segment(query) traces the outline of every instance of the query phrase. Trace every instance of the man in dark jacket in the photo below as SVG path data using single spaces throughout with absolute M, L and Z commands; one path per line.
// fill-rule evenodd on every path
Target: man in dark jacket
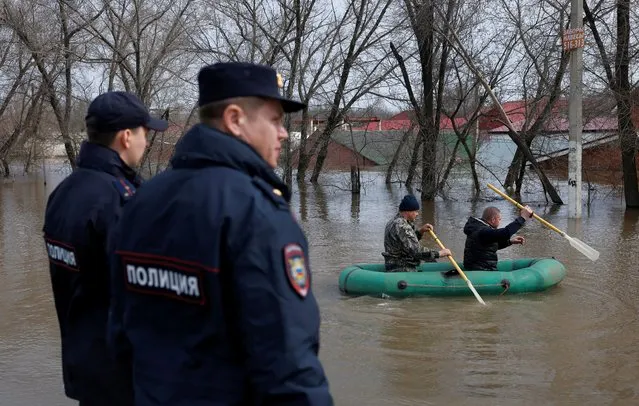
M 77 161 L 77 169 L 57 186 L 48 199 L 43 229 L 46 248 L 49 258 L 50 275 L 61 336 L 63 377 L 66 396 L 80 401 L 80 405 L 133 405 L 133 399 L 129 368 L 126 364 L 113 361 L 107 352 L 106 331 L 110 292 L 110 274 L 107 262 L 106 242 L 125 202 L 133 196 L 140 182 L 132 167 L 139 164 L 147 145 L 146 135 L 149 129 L 162 130 L 168 128 L 165 121 L 153 119 L 139 99 L 133 94 L 122 92 L 108 92 L 99 96 L 90 104 L 86 118 L 88 141 L 82 144 Z
M 180 141 L 171 160 L 172 168 L 150 180 L 125 209 L 114 242 L 114 305 L 113 344 L 124 351 L 130 347 L 134 368 L 136 406 L 310 405 L 329 406 L 333 404 L 325 374 L 318 357 L 320 317 L 313 291 L 306 237 L 290 211 L 288 189 L 275 173 L 282 142 L 288 137 L 282 121 L 285 113 L 299 111 L 305 105 L 280 97 L 281 78 L 270 67 L 244 63 L 220 63 L 203 68 L 198 75 L 200 120 Z
M 385 252 L 382 253 L 385 259 L 385 267 L 387 272 L 416 272 L 418 267 L 422 261 L 431 262 L 435 262 L 437 258 L 450 255 L 450 251 L 447 249 L 437 251 L 428 249 L 420 245 L 419 241 L 421 240 L 423 233 L 427 232 L 432 229 L 432 225 L 427 223 L 417 230 L 414 223 L 419 213 L 419 203 L 414 195 L 406 195 L 402 200 L 399 206 L 399 212 L 385 225 L 384 246 Z
M 523 236 L 513 236 L 525 223 L 528 219 L 532 218 L 533 214 L 532 210 L 526 205 L 520 212 L 520 216 L 503 228 L 499 228 L 501 220 L 501 212 L 495 207 L 487 207 L 484 211 L 481 218 L 470 217 L 467 222 L 464 228 L 464 232 L 467 236 L 464 253 L 464 268 L 467 270 L 496 270 L 498 260 L 497 251 L 514 244 L 524 244 L 525 240 Z

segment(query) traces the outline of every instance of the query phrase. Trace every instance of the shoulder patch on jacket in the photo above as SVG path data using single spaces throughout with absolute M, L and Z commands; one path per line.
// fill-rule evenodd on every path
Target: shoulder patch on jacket
M 285 245 L 283 250 L 286 275 L 293 289 L 300 297 L 305 298 L 308 292 L 310 284 L 309 276 L 305 261 L 305 255 L 300 245 L 295 243 Z
M 135 186 L 130 182 L 124 178 L 118 178 L 112 182 L 113 184 L 118 192 L 119 192 L 122 198 L 126 200 L 130 199 L 135 194 L 136 190 Z

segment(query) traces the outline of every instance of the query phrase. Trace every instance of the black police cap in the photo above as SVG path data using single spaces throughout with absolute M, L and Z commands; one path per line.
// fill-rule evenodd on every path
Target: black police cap
M 126 129 L 136 128 L 142 126 L 152 130 L 163 131 L 168 128 L 168 122 L 164 120 L 158 119 L 151 117 L 146 107 L 138 97 L 132 93 L 119 91 L 113 91 L 104 93 L 96 97 L 89 106 L 85 120 L 88 126 L 99 132 L 115 132 Z
M 302 109 L 307 105 L 303 103 L 285 98 L 279 93 L 282 86 L 281 78 L 274 69 L 268 66 L 241 62 L 230 62 L 226 63 L 218 63 L 202 68 L 198 74 L 199 96 L 198 106 L 237 97 L 258 97 L 277 100 L 281 103 L 284 112 L 291 113 Z

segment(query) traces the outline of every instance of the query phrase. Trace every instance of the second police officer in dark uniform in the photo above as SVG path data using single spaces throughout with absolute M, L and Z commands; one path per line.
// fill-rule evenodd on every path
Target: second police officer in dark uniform
M 283 140 L 288 136 L 282 122 L 284 113 L 299 111 L 305 105 L 280 97 L 281 78 L 270 67 L 241 63 L 220 63 L 203 68 L 198 75 L 201 123 L 193 127 L 179 142 L 171 162 L 172 168 L 150 180 L 126 208 L 117 233 L 113 276 L 122 313 L 122 335 L 113 338 L 120 348 L 132 348 L 136 406 L 167 405 L 177 406 L 212 405 L 333 405 L 324 371 L 318 358 L 320 315 L 312 290 L 306 238 L 290 212 L 289 191 L 274 172 Z
M 89 106 L 86 118 L 88 141 L 82 144 L 77 161 L 77 169 L 57 186 L 48 199 L 43 230 L 49 259 L 52 288 L 61 334 L 63 378 L 66 396 L 80 401 L 81 406 L 113 405 L 126 406 L 133 404 L 132 388 L 129 365 L 125 362 L 114 362 L 107 351 L 106 332 L 110 295 L 110 274 L 107 262 L 107 239 L 119 216 L 122 207 L 135 193 L 140 181 L 132 167 L 140 163 L 147 145 L 147 133 L 149 129 L 164 131 L 169 123 L 151 117 L 142 102 L 133 94 L 124 92 L 108 92 L 98 96 Z

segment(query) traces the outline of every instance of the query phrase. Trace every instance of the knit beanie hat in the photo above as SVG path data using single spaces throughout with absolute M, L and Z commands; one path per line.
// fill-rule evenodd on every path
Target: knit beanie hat
M 406 195 L 402 200 L 399 206 L 399 211 L 415 211 L 419 210 L 420 207 L 418 201 L 415 196 L 411 194 L 412 195 Z

